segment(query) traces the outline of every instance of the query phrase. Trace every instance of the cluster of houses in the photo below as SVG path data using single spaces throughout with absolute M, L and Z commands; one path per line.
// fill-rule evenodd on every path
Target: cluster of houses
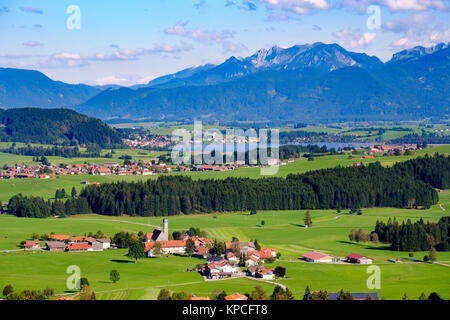
M 133 149 L 148 148 L 162 148 L 170 146 L 174 142 L 171 142 L 169 137 L 165 136 L 158 136 L 150 138 L 146 136 L 139 135 L 138 133 L 135 133 L 130 135 L 130 139 L 125 139 L 124 138 L 123 143 Z
M 99 175 L 103 176 L 108 175 L 151 175 L 155 173 L 171 172 L 171 168 L 164 163 L 157 164 L 147 163 L 139 163 L 135 162 L 128 165 L 121 165 L 117 162 L 106 162 L 102 165 L 93 163 L 94 164 L 82 164 L 68 165 L 63 167 L 51 165 L 17 165 L 0 170 L 0 179 L 25 179 L 30 178 L 49 179 L 55 176 L 62 175 Z
M 96 239 L 92 237 L 87 237 L 83 236 L 77 237 L 73 237 L 68 235 L 58 234 L 53 234 L 49 236 L 49 241 L 47 241 L 45 249 L 52 252 L 62 252 L 67 251 L 71 252 L 82 251 L 101 251 L 106 250 L 111 248 L 111 242 L 109 238 L 102 238 Z M 24 244 L 24 250 L 33 250 L 40 249 L 40 241 L 36 240 L 26 241 Z
M 365 148 L 357 148 L 359 147 L 353 148 L 357 151 L 364 151 L 367 155 L 380 154 L 385 154 L 389 155 L 393 153 L 396 150 L 400 150 L 398 151 L 403 152 L 407 150 L 416 150 L 418 149 L 417 145 L 413 144 L 404 144 L 402 145 L 378 145 L 372 146 Z M 420 146 L 419 149 L 421 149 Z
M 226 242 L 226 251 L 222 256 L 210 255 L 210 251 L 214 244 L 214 240 L 212 239 L 184 234 L 177 240 L 169 240 L 169 234 L 168 219 L 163 219 L 163 228 L 154 229 L 152 233 L 146 233 L 144 243 L 146 256 L 150 258 L 160 255 L 183 254 L 186 252 L 186 243 L 188 239 L 192 239 L 194 246 L 194 255 L 200 258 L 206 258 L 207 263 L 201 271 L 204 276 L 208 279 L 215 280 L 236 277 L 242 277 L 248 275 L 265 279 L 275 279 L 273 269 L 268 269 L 262 266 L 266 259 L 272 259 L 277 257 L 277 249 L 273 248 L 265 248 L 257 251 L 254 242 Z M 247 274 L 242 271 L 240 264 L 241 256 L 245 257 L 245 265 L 248 269 Z M 156 243 L 160 244 L 159 249 L 162 252 L 156 252 Z
M 364 264 L 373 264 L 373 259 L 357 254 L 352 253 L 348 255 L 344 258 L 337 258 L 328 254 L 316 251 L 314 251 L 309 253 L 302 255 L 303 259 L 307 262 L 318 263 L 341 263 Z

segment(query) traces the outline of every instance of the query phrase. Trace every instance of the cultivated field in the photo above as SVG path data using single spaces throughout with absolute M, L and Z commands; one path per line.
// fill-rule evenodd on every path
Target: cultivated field
M 450 284 L 448 280 L 450 269 L 450 252 L 438 252 L 438 260 L 447 265 L 412 262 L 407 260 L 409 252 L 392 252 L 383 244 L 362 243 L 358 244 L 347 241 L 351 229 L 358 228 L 373 231 L 376 220 L 387 220 L 394 217 L 399 221 L 421 219 L 435 221 L 450 211 L 450 190 L 440 192 L 440 204 L 426 210 L 410 210 L 387 208 L 364 209 L 362 216 L 339 214 L 331 210 L 312 210 L 313 226 L 309 229 L 302 228 L 304 211 L 288 211 L 258 212 L 257 216 L 246 213 L 199 215 L 169 217 L 169 231 L 183 230 L 194 226 L 206 231 L 209 237 L 230 241 L 233 235 L 243 241 L 256 239 L 265 247 L 276 247 L 283 255 L 273 266 L 281 265 L 287 268 L 287 278 L 277 281 L 286 285 L 292 290 L 296 298 L 300 299 L 307 284 L 313 290 L 325 289 L 335 293 L 342 288 L 354 292 L 377 292 L 386 299 L 400 299 L 406 291 L 410 299 L 417 299 L 422 291 L 426 294 L 436 290 L 443 298 L 450 299 Z M 162 287 L 175 291 L 184 291 L 201 296 L 209 295 L 216 289 L 228 292 L 251 292 L 258 281 L 246 279 L 240 279 L 206 282 L 197 273 L 184 271 L 205 260 L 193 258 L 172 256 L 153 259 L 141 259 L 135 265 L 125 255 L 127 250 L 118 249 L 102 252 L 60 253 L 39 252 L 35 253 L 19 251 L 0 253 L 0 288 L 10 282 L 16 289 L 53 287 L 59 294 L 66 293 L 67 266 L 80 265 L 82 275 L 88 278 L 98 299 L 154 299 Z M 94 215 L 85 215 L 61 219 L 21 219 L 10 216 L 0 216 L 0 250 L 16 249 L 19 242 L 28 238 L 34 231 L 40 234 L 53 232 L 80 235 L 101 230 L 109 236 L 119 231 L 151 231 L 155 225 L 161 225 L 162 218 L 124 217 L 109 217 Z M 351 265 L 327 265 L 306 263 L 299 259 L 300 255 L 316 249 L 340 257 L 353 253 L 357 253 L 373 258 L 375 264 L 381 268 L 381 290 L 370 290 L 366 288 L 367 266 Z M 109 272 L 116 268 L 121 274 L 121 280 L 115 284 L 109 281 Z M 414 258 L 421 259 L 428 252 L 414 252 Z M 261 283 L 268 292 L 273 291 L 273 284 Z M 394 264 L 386 260 L 399 258 L 403 263 Z M 261 228 L 261 220 L 266 222 Z

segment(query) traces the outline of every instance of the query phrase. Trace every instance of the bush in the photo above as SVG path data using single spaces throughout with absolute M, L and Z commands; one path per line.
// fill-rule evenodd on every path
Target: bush
M 9 284 L 5 286 L 3 290 L 3 296 L 7 297 L 14 292 L 14 289 L 11 284 Z
M 281 266 L 277 266 L 274 270 L 274 273 L 276 277 L 280 277 L 281 278 L 285 276 L 286 272 L 286 268 L 285 268 Z
M 47 297 L 50 297 L 54 295 L 54 289 L 50 288 L 47 288 L 43 290 L 43 294 Z
M 162 288 L 164 289 L 161 289 L 158 295 L 157 300 L 171 300 L 171 295 L 169 290 Z

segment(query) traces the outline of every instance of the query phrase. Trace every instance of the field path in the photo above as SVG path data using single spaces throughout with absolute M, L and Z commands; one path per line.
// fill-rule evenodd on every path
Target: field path
M 275 285 L 275 286 L 277 285 L 284 289 L 285 291 L 287 287 L 284 285 L 283 284 L 272 281 L 256 278 L 248 276 L 246 276 L 246 278 L 257 281 L 259 281 Z
M 136 222 L 124 220 L 120 220 L 114 219 L 116 220 L 98 219 L 78 219 L 76 220 L 85 221 L 102 221 L 107 222 L 111 221 L 115 222 L 119 222 L 132 224 L 146 226 L 155 227 L 159 228 L 160 226 L 149 224 Z

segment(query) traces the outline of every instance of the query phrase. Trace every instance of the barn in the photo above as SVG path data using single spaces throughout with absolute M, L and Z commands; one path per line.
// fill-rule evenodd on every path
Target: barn
M 316 251 L 302 255 L 305 261 L 309 262 L 318 263 L 332 263 L 336 262 L 336 258 L 335 257 L 319 252 Z

